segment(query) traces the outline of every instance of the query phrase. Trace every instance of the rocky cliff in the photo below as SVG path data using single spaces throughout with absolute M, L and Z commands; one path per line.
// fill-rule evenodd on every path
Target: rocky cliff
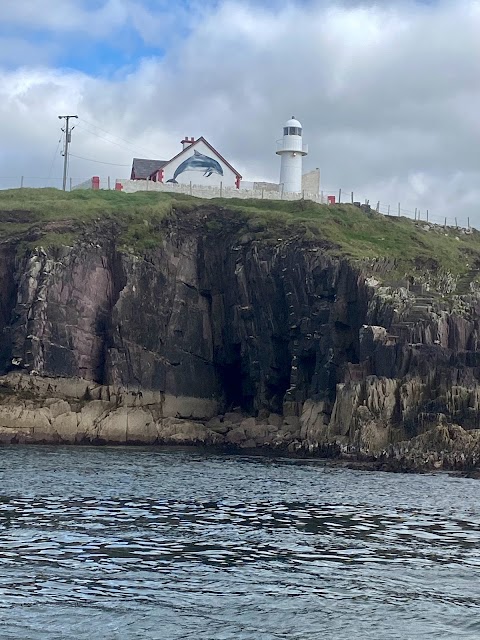
M 49 244 L 36 237 L 8 234 L 0 241 L 0 369 L 1 377 L 0 433 L 3 441 L 133 442 L 182 442 L 237 447 L 274 447 L 305 454 L 358 454 L 383 459 L 406 457 L 407 442 L 442 425 L 454 423 L 470 431 L 479 429 L 480 377 L 479 329 L 480 307 L 476 255 L 465 256 L 469 267 L 456 274 L 420 258 L 407 270 L 394 257 L 353 257 L 323 234 L 312 237 L 294 227 L 267 233 L 231 207 L 200 203 L 194 206 L 176 207 L 156 225 L 154 246 L 145 251 L 128 250 L 121 238 L 125 231 L 119 222 L 99 218 L 83 226 L 72 241 Z M 475 452 L 457 451 L 449 465 L 476 464 Z M 424 225 L 423 234 L 443 234 L 442 228 Z

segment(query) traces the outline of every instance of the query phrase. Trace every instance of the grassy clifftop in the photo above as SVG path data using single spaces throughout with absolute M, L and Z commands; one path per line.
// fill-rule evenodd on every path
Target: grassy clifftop
M 351 205 L 321 205 L 308 201 L 237 200 L 231 199 L 202 200 L 179 194 L 142 192 L 128 194 L 112 191 L 76 191 L 66 193 L 53 189 L 14 189 L 0 192 L 0 242 L 17 235 L 24 245 L 49 245 L 71 244 L 86 226 L 96 221 L 111 220 L 120 226 L 122 242 L 126 250 L 141 253 L 153 249 L 162 237 L 162 221 L 174 211 L 178 213 L 203 206 L 209 218 L 205 226 L 217 232 L 222 229 L 222 210 L 228 209 L 254 238 L 272 243 L 291 237 L 307 240 L 322 240 L 331 247 L 330 251 L 361 260 L 387 257 L 396 260 L 399 269 L 405 271 L 429 268 L 461 275 L 475 268 L 480 268 L 480 232 L 474 231 L 469 234 L 454 228 L 446 228 L 397 217 L 386 217 L 374 212 L 366 213 Z

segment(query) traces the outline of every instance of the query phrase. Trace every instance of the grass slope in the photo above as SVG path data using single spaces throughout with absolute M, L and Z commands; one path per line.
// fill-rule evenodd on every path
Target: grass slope
M 40 239 L 45 247 L 73 242 L 75 238 L 74 226 L 107 218 L 117 221 L 124 230 L 122 238 L 125 249 L 141 253 L 153 249 L 161 238 L 160 223 L 174 208 L 179 211 L 209 203 L 208 211 L 212 212 L 212 205 L 234 211 L 245 224 L 245 231 L 264 241 L 273 242 L 293 236 L 311 240 L 323 240 L 335 246 L 334 252 L 348 256 L 355 260 L 365 260 L 385 257 L 395 259 L 403 272 L 412 270 L 428 268 L 460 275 L 480 267 L 480 232 L 466 234 L 457 229 L 430 225 L 405 218 L 387 217 L 374 212 L 366 213 L 350 205 L 321 205 L 308 201 L 283 201 L 216 199 L 206 201 L 179 194 L 142 192 L 129 194 L 113 191 L 75 191 L 67 193 L 53 189 L 15 189 L 0 192 L 0 240 L 35 229 L 44 236 Z M 217 215 L 206 223 L 218 232 L 222 228 Z M 64 226 L 70 222 L 73 227 Z

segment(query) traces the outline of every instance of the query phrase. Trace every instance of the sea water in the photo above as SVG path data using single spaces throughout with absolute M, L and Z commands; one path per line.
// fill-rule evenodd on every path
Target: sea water
M 407 475 L 355 471 L 327 466 L 322 462 L 220 455 L 191 450 L 124 448 L 14 446 L 0 448 L 0 636 L 1 640 L 100 639 L 224 640 L 425 639 L 480 639 L 480 483 L 474 480 L 438 475 Z

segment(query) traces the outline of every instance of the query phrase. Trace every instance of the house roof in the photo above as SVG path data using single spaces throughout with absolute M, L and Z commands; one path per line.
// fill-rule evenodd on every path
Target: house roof
M 200 142 L 202 142 L 239 178 L 242 179 L 241 175 L 215 148 L 202 136 L 191 144 L 181 151 L 171 159 L 169 161 L 165 161 L 161 166 L 158 166 L 152 170 L 148 177 L 150 177 L 159 169 L 169 164 L 175 160 L 184 153 L 189 150 Z M 148 162 L 155 162 L 153 161 L 145 161 Z
M 147 159 L 135 158 L 133 159 L 132 170 L 131 175 L 132 179 L 147 179 L 154 173 L 161 168 L 166 165 L 168 161 L 164 160 L 153 160 Z

